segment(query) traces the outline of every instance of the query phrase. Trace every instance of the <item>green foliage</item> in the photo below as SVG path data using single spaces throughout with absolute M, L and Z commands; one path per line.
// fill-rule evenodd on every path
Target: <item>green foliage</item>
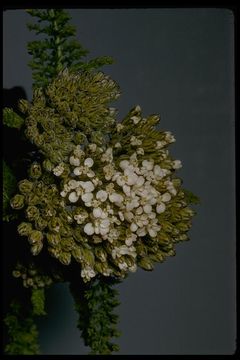
M 200 203 L 200 198 L 194 194 L 190 191 L 186 189 L 183 189 L 185 196 L 185 200 L 186 200 L 188 204 L 196 204 L 196 205 Z
M 3 159 L 3 220 L 8 221 L 12 218 L 12 215 L 10 214 L 11 210 L 10 203 L 10 199 L 16 190 L 17 183 L 15 177 L 12 172 L 12 171 Z
M 9 341 L 5 348 L 5 353 L 8 355 L 35 355 L 39 354 L 38 336 L 38 332 L 35 324 L 31 315 L 26 316 L 23 312 L 20 304 L 14 301 L 11 305 L 11 311 L 7 315 L 4 320 L 5 325 L 7 326 L 8 330 Z
M 88 54 L 88 50 L 84 49 L 80 43 L 74 38 L 76 31 L 75 27 L 69 24 L 70 16 L 62 9 L 47 9 L 43 10 L 37 9 L 29 9 L 28 13 L 32 16 L 37 18 L 37 24 L 28 24 L 28 29 L 35 31 L 37 35 L 41 34 L 45 35 L 43 40 L 33 41 L 28 44 L 28 51 L 31 56 L 32 54 L 32 60 L 29 64 L 33 71 L 33 78 L 35 82 L 34 86 L 39 87 L 44 87 L 61 71 L 66 67 L 75 71 L 80 70 L 85 70 L 94 69 L 104 65 L 110 64 L 114 61 L 109 57 L 100 57 L 87 62 L 82 59 Z
M 3 109 L 3 123 L 4 125 L 9 127 L 12 128 L 20 129 L 24 122 L 24 120 L 10 108 L 7 108 L 7 107 Z
M 31 302 L 32 302 L 33 310 L 33 314 L 36 315 L 40 316 L 41 315 L 46 315 L 45 308 L 44 310 L 45 304 L 45 290 L 43 289 L 32 289 Z
M 96 279 L 91 282 L 85 287 L 85 291 L 81 291 L 80 287 L 75 285 L 71 284 L 71 289 L 75 302 L 75 308 L 79 315 L 78 328 L 81 330 L 85 345 L 91 348 L 90 355 L 102 355 L 100 354 L 108 355 L 115 351 L 119 350 L 119 346 L 111 342 L 111 339 L 120 335 L 116 328 L 118 317 L 114 312 L 114 308 L 121 303 L 117 300 L 118 295 L 118 291 L 113 288 L 114 284 L 121 282 L 111 278 L 107 279 L 101 278 L 100 279 Z

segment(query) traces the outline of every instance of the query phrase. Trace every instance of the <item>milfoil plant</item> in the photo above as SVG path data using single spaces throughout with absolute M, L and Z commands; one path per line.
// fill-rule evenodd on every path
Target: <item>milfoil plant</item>
M 139 267 L 145 270 L 153 270 L 154 264 L 175 255 L 175 243 L 187 240 L 194 211 L 189 205 L 197 202 L 197 197 L 182 187 L 182 180 L 175 174 L 182 165 L 180 160 L 172 158 L 167 148 L 176 140 L 170 131 L 159 130 L 159 115 L 144 116 L 139 105 L 131 109 L 121 122 L 116 120 L 117 110 L 110 104 L 120 96 L 119 85 L 97 68 L 113 62 L 108 56 L 84 61 L 87 51 L 74 39 L 75 29 L 69 22 L 70 16 L 62 9 L 27 10 L 38 21 L 28 25 L 31 30 L 43 35 L 41 40 L 28 43 L 28 50 L 32 57 L 30 65 L 33 71 L 33 97 L 31 102 L 23 99 L 19 101 L 19 114 L 6 107 L 3 113 L 4 126 L 18 129 L 22 141 L 31 145 L 21 165 L 26 168 L 22 178 L 13 173 L 11 164 L 3 163 L 3 213 L 7 229 L 11 226 L 11 239 L 5 238 L 13 244 L 17 243 L 14 259 L 10 259 L 13 289 L 8 297 L 7 312 L 4 320 L 6 327 L 6 340 L 5 353 L 13 355 L 39 354 L 38 333 L 35 321 L 36 317 L 45 315 L 45 290 L 54 283 L 68 282 L 75 302 L 75 308 L 79 315 L 78 327 L 86 345 L 90 347 L 92 354 L 109 354 L 118 351 L 118 346 L 111 340 L 119 335 L 116 325 L 118 318 L 114 311 L 119 304 L 116 285 Z

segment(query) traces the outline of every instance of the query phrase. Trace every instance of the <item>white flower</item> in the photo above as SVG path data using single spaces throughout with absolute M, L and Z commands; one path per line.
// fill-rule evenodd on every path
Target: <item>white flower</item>
M 159 149 L 161 149 L 167 144 L 166 141 L 162 141 L 164 140 L 160 141 L 156 141 L 156 147 L 157 151 Z
M 116 126 L 117 132 L 120 132 L 124 127 L 124 125 L 120 123 L 119 122 Z
M 79 166 L 80 164 L 80 159 L 79 158 L 74 156 L 70 156 L 69 161 L 71 165 L 75 166 Z
M 130 235 L 129 234 L 125 240 L 125 242 L 127 246 L 131 246 L 133 242 L 135 242 L 137 239 L 137 235 L 132 233 Z
M 180 169 L 182 166 L 182 164 L 180 160 L 177 160 L 173 161 L 172 165 L 174 169 Z
M 103 171 L 105 175 L 105 179 L 107 180 L 111 180 L 111 179 L 116 172 L 113 165 L 112 164 L 108 164 L 103 167 Z
M 84 232 L 88 235 L 93 235 L 95 231 L 94 228 L 93 224 L 91 223 L 87 223 L 84 227 Z
M 136 116 L 132 116 L 131 119 L 132 120 L 134 124 L 138 124 L 141 119 L 141 117 Z
M 142 141 L 136 137 L 134 136 L 132 136 L 130 140 L 131 145 L 133 146 L 137 146 L 142 145 Z
M 85 211 L 84 211 L 79 214 L 74 215 L 74 218 L 78 224 L 83 224 L 88 217 L 88 213 Z
M 166 132 L 165 133 L 165 139 L 168 143 L 172 143 L 176 141 L 176 140 L 172 133 L 168 131 Z
M 82 150 L 80 145 L 77 145 L 74 150 L 73 153 L 74 155 L 80 159 L 81 158 L 85 156 L 85 154 L 83 150 Z
M 59 176 L 63 173 L 64 169 L 64 165 L 65 164 L 61 163 L 53 169 L 53 172 L 55 176 Z
M 118 142 L 113 146 L 116 148 L 121 148 L 122 146 L 120 142 Z
M 95 152 L 97 148 L 97 145 L 94 143 L 89 144 L 88 146 L 90 150 L 90 151 Z
M 138 148 L 136 151 L 137 154 L 140 155 L 144 155 L 144 149 L 142 148 Z
M 84 279 L 86 279 L 86 281 L 90 281 L 91 279 L 92 278 L 96 276 L 96 274 L 93 268 L 89 266 L 84 267 L 81 271 L 81 277 Z
M 113 157 L 112 148 L 108 148 L 102 156 L 101 159 L 102 162 L 107 162 L 111 163 L 113 161 Z
M 96 194 L 96 199 L 101 200 L 99 201 L 104 202 L 106 201 L 108 197 L 108 193 L 104 190 L 99 190 Z
M 154 161 L 152 159 L 151 161 L 147 160 L 143 160 L 142 163 L 143 172 L 144 171 L 150 171 L 152 170 L 154 165 Z
M 79 197 L 75 191 L 74 191 L 70 193 L 68 199 L 69 197 L 69 201 L 73 203 L 77 202 L 79 198 Z

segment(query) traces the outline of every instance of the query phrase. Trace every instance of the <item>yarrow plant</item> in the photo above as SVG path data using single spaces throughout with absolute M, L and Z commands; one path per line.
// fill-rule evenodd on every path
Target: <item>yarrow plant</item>
M 50 71 L 55 76 L 43 78 L 40 65 L 36 76 L 41 83 L 33 89 L 33 101 L 20 100 L 20 109 L 24 120 L 21 124 L 21 128 L 26 138 L 36 148 L 36 155 L 29 168 L 27 177 L 18 182 L 18 191 L 10 200 L 10 206 L 20 214 L 17 221 L 17 233 L 28 242 L 30 264 L 24 265 L 18 262 L 13 271 L 14 277 L 22 279 L 24 286 L 32 291 L 32 301 L 35 314 L 40 315 L 44 313 L 44 296 L 43 289 L 58 281 L 69 281 L 71 290 L 76 302 L 76 308 L 80 315 L 79 326 L 86 345 L 89 345 L 95 354 L 107 354 L 117 350 L 116 345 L 110 343 L 110 338 L 119 335 L 114 327 L 118 317 L 113 315 L 106 317 L 118 303 L 114 298 L 117 292 L 111 287 L 139 267 L 145 270 L 152 270 L 155 263 L 164 261 L 167 257 L 175 255 L 175 243 L 188 239 L 188 232 L 194 212 L 188 205 L 197 201 L 196 197 L 182 187 L 182 181 L 176 174 L 178 169 L 182 167 L 181 160 L 171 158 L 168 148 L 176 140 L 170 132 L 159 129 L 159 115 L 144 116 L 139 105 L 135 106 L 121 122 L 117 121 L 117 110 L 109 105 L 120 96 L 119 86 L 108 76 L 98 70 L 93 70 L 83 66 L 71 68 L 69 57 L 67 67 L 58 60 L 58 72 Z M 54 14 L 55 28 L 58 16 L 63 15 L 66 21 L 66 13 L 61 10 L 38 11 L 32 14 L 50 22 Z M 5 109 L 5 119 L 9 118 L 10 110 Z M 9 353 L 16 353 L 8 344 Z M 39 48 L 35 42 L 35 50 Z M 97 312 L 92 310 L 97 306 Z M 106 324 L 99 327 L 101 322 Z

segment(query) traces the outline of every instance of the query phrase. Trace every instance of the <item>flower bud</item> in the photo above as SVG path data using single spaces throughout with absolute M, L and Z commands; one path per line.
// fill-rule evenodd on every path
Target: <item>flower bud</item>
M 20 194 L 16 194 L 11 200 L 10 203 L 12 208 L 18 210 L 24 207 L 24 196 Z
M 43 247 L 43 243 L 40 241 L 36 243 L 31 247 L 31 251 L 34 256 L 38 255 L 41 251 Z
M 47 223 L 48 224 L 46 220 L 41 217 L 38 217 L 35 221 L 35 227 L 39 230 L 43 230 L 47 227 Z
M 74 135 L 74 140 L 73 140 L 76 145 L 85 143 L 86 142 L 86 138 L 85 134 L 79 131 Z
M 32 224 L 30 223 L 23 222 L 19 225 L 18 225 L 17 229 L 20 236 L 27 236 L 31 233 L 32 229 Z
M 34 179 L 38 179 L 41 175 L 42 173 L 40 164 L 36 163 L 35 163 L 31 165 L 29 172 L 30 177 Z
M 64 265 L 69 265 L 71 261 L 71 253 L 65 252 L 61 252 L 58 259 L 59 259 L 60 262 Z
M 149 257 L 143 257 L 145 258 L 141 258 L 138 262 L 138 265 L 145 270 L 149 271 L 153 270 L 153 266 L 152 262 Z
M 28 240 L 29 238 L 29 243 L 33 245 L 33 244 L 41 242 L 43 239 L 43 235 L 41 231 L 37 230 L 33 230 L 30 234 Z
M 94 131 L 93 133 L 92 131 L 91 138 L 91 142 L 96 144 L 100 146 L 102 146 L 103 142 L 104 144 L 104 139 L 103 134 L 99 131 Z
M 37 220 L 37 219 L 39 216 L 39 211 L 37 207 L 35 206 L 30 205 L 30 206 L 27 207 L 26 211 L 26 215 L 27 217 L 30 221 Z
M 83 258 L 82 253 L 82 248 L 77 246 L 75 246 L 71 253 L 72 253 L 73 258 L 74 257 L 77 262 L 81 262 Z
M 47 233 L 46 238 L 47 236 L 47 240 L 50 245 L 54 247 L 58 245 L 60 243 L 61 239 L 60 235 L 59 234 L 51 233 Z
M 26 179 L 23 180 L 18 183 L 18 185 L 19 189 L 22 194 L 25 194 L 31 192 L 31 191 L 33 187 L 33 183 Z
M 49 172 L 51 172 L 53 170 L 54 166 L 54 164 L 48 159 L 46 159 L 44 160 L 42 165 L 45 170 Z

